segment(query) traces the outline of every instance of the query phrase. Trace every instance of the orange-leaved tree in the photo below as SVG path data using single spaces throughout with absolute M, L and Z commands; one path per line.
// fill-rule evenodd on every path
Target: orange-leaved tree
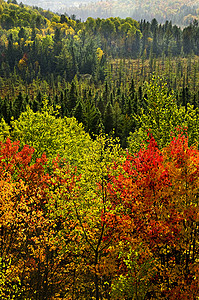
M 198 238 L 199 222 L 198 197 L 199 179 L 199 152 L 196 147 L 188 147 L 188 138 L 182 134 L 172 140 L 169 145 L 160 151 L 153 137 L 150 138 L 147 148 L 143 147 L 138 153 L 133 156 L 128 155 L 121 171 L 115 176 L 110 176 L 109 195 L 112 205 L 112 214 L 107 214 L 106 221 L 109 228 L 109 237 L 116 240 L 114 249 L 118 254 L 118 277 L 113 281 L 112 290 L 112 298 L 125 297 L 132 297 L 136 299 L 150 299 L 154 297 L 161 299 L 196 299 L 199 292 L 199 269 L 198 265 L 199 255 L 199 242 Z
M 68 233 L 73 230 L 75 225 L 70 221 L 70 216 L 66 217 L 62 220 L 61 215 L 57 217 L 55 213 L 51 210 L 49 205 L 52 192 L 58 190 L 62 184 L 66 184 L 69 190 L 73 190 L 74 180 L 74 174 L 68 170 L 68 175 L 63 179 L 58 175 L 59 165 L 59 161 L 55 160 L 54 164 L 49 169 L 50 173 L 47 172 L 48 168 L 47 159 L 45 155 L 37 159 L 32 161 L 33 149 L 26 145 L 19 151 L 19 142 L 11 142 L 8 138 L 5 143 L 0 143 L 0 252 L 0 295 L 1 299 L 51 299 L 54 295 L 65 294 L 65 284 L 68 280 L 68 275 L 70 271 L 67 266 L 71 264 L 73 257 L 72 253 L 62 252 L 61 246 L 56 243 L 62 226 L 67 223 L 68 229 Z M 69 234 L 64 237 L 65 244 L 69 244 L 72 238 Z

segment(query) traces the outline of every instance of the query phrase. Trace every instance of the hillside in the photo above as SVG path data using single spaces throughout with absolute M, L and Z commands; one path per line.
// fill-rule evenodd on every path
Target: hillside
M 35 112 L 42 107 L 43 98 L 47 93 L 49 101 L 55 106 L 60 104 L 62 116 L 74 117 L 83 124 L 87 132 L 98 134 L 101 128 L 108 134 L 115 129 L 115 135 L 120 138 L 122 146 L 126 145 L 129 132 L 135 129 L 135 123 L 132 113 L 137 113 L 144 102 L 142 89 L 144 80 L 149 80 L 153 72 L 166 77 L 168 81 L 169 86 L 174 89 L 178 98 L 178 103 L 185 105 L 191 103 L 197 106 L 199 102 L 198 81 L 199 67 L 198 63 L 199 49 L 199 28 L 197 23 L 186 27 L 183 30 L 170 22 L 159 24 L 154 18 L 151 23 L 146 21 L 138 22 L 130 18 L 123 19 L 119 18 L 98 19 L 88 18 L 84 23 L 77 19 L 68 17 L 64 15 L 57 15 L 41 8 L 27 6 L 20 4 L 7 3 L 3 1 L 0 7 L 0 48 L 1 52 L 0 61 L 0 87 L 1 91 L 0 112 L 0 118 L 4 118 L 6 122 L 10 123 L 12 117 L 18 118 L 25 109 L 28 103 Z M 133 95 L 138 103 L 128 103 L 129 98 L 132 93 L 131 88 L 132 78 L 136 89 Z M 128 123 L 125 118 L 129 116 Z
M 168 300 L 198 300 L 199 290 L 199 147 L 199 25 L 196 20 L 183 28 L 166 21 L 161 24 L 155 18 L 150 22 L 145 20 L 137 21 L 129 17 L 89 18 L 84 22 L 73 15 L 57 14 L 37 6 L 29 6 L 14 0 L 0 1 L 0 300 L 88 300 L 149 299 Z M 142 8 L 151 7 L 151 3 L 147 2 Z M 102 1 L 101 6 L 110 3 Z M 92 4 L 93 11 L 98 8 Z
M 199 2 L 194 0 L 186 1 L 188 0 L 176 0 L 172 1 L 156 0 L 149 0 L 145 1 L 139 0 L 118 0 L 112 1 L 106 0 L 108 1 L 102 1 L 94 4 L 84 5 L 79 6 L 79 8 L 69 8 L 67 12 L 76 14 L 83 19 L 86 19 L 88 16 L 104 18 L 102 17 L 118 16 L 122 18 L 131 17 L 137 20 L 145 19 L 151 21 L 154 17 L 159 22 L 163 23 L 167 20 L 171 20 L 175 24 L 182 26 L 186 26 L 195 19 L 199 19 Z M 58 12 L 64 12 L 61 8 Z
M 37 6 L 54 11 L 60 13 L 67 13 L 68 15 L 75 14 L 79 18 L 86 21 L 87 17 L 101 18 L 114 17 L 118 17 L 118 16 L 122 18 L 131 17 L 137 20 L 145 19 L 150 21 L 154 18 L 156 18 L 158 22 L 163 23 L 167 20 L 171 20 L 175 24 L 181 26 L 186 26 L 190 24 L 194 19 L 199 19 L 199 1 L 193 0 L 176 0 L 172 1 L 170 0 L 165 2 L 164 0 L 149 0 L 145 1 L 139 0 L 112 0 L 114 1 L 106 0 L 101 1 L 95 0 L 78 0 L 74 1 L 68 0 L 61 0 L 57 1 L 53 0 L 36 0 L 38 1 L 30 0 L 24 0 L 23 2 L 24 4 Z
M 57 1 L 53 0 L 36 0 L 38 1 L 32 0 L 23 0 L 22 2 L 27 5 L 36 6 L 41 7 L 45 9 L 49 9 L 52 11 L 56 11 L 59 9 L 63 9 L 63 10 L 67 7 L 76 7 L 82 4 L 90 4 L 88 3 L 99 1 L 97 0 L 92 0 L 94 1 L 86 0 L 74 0 L 76 1 L 68 0 L 61 0 Z

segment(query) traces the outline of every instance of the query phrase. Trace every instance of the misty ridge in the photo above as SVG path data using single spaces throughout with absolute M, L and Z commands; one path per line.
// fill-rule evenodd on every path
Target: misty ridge
M 37 0 L 39 1 L 31 0 L 25 0 L 21 2 L 27 5 L 36 6 L 40 7 L 44 9 L 48 9 L 54 11 L 60 10 L 73 7 L 78 7 L 82 5 L 88 5 L 88 4 L 97 2 L 99 0 L 92 0 L 94 1 L 88 0 L 74 0 L 76 1 L 68 0 L 58 0 L 60 1 L 52 0 Z
M 106 0 L 77 0 L 73 1 L 69 0 L 22 0 L 23 4 L 27 5 L 40 7 L 56 13 L 75 17 L 84 21 L 89 17 L 96 18 L 103 18 L 118 17 L 123 18 L 130 17 L 138 21 L 143 20 L 151 21 L 154 17 L 159 23 L 163 23 L 167 20 L 172 21 L 172 23 L 181 26 L 187 26 L 195 20 L 199 21 L 199 1 L 193 0 L 169 0 L 165 2 L 164 0 L 149 0 L 145 1 L 137 0 L 112 0 L 114 1 Z

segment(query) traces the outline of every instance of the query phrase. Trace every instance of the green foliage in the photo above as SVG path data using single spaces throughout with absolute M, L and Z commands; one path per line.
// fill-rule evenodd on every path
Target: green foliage
M 193 105 L 188 104 L 187 109 L 184 107 L 177 107 L 176 100 L 173 91 L 169 92 L 167 85 L 163 80 L 157 77 L 153 77 L 150 83 L 145 82 L 145 87 L 144 91 L 146 104 L 147 104 L 146 109 L 141 108 L 140 114 L 135 117 L 137 125 L 137 129 L 132 134 L 131 132 L 128 140 L 129 152 L 136 152 L 140 147 L 142 143 L 147 141 L 147 137 L 149 133 L 156 139 L 159 146 L 161 148 L 170 142 L 171 133 L 175 135 L 178 132 L 179 128 L 187 128 L 188 135 L 190 136 L 189 142 L 192 144 L 198 142 L 198 132 L 199 128 L 198 121 L 198 109 L 194 109 Z
M 61 217 L 64 219 L 70 214 L 70 220 L 76 225 L 73 232 L 69 234 L 74 236 L 74 241 L 73 245 L 64 244 L 63 248 L 63 252 L 73 251 L 78 258 L 74 266 L 76 270 L 76 277 L 78 280 L 77 288 L 74 286 L 74 297 L 82 299 L 89 296 L 89 294 L 98 299 L 99 295 L 104 296 L 107 300 L 109 290 L 106 291 L 105 282 L 109 279 L 104 272 L 104 264 L 107 263 L 107 268 L 110 269 L 109 262 L 106 262 L 106 251 L 110 246 L 110 242 L 105 240 L 106 232 L 106 226 L 104 221 L 102 221 L 102 215 L 108 213 L 110 204 L 107 197 L 108 173 L 114 174 L 114 165 L 119 164 L 124 160 L 121 156 L 122 150 L 119 145 L 118 142 L 100 134 L 93 143 L 90 143 L 87 150 L 87 154 L 84 158 L 84 162 L 81 168 L 81 175 L 79 179 L 76 178 L 76 186 L 74 190 L 70 191 L 66 185 L 62 185 L 62 193 L 53 193 L 49 206 L 52 211 L 52 216 Z M 63 225 L 60 236 L 56 239 L 59 244 L 64 243 L 64 237 L 68 235 L 68 227 Z M 58 173 L 60 177 L 67 178 L 67 174 L 65 168 Z M 78 294 L 80 287 L 83 295 Z M 100 280 L 100 277 L 105 274 L 104 278 Z
M 113 282 L 111 292 L 112 299 L 118 299 L 119 296 L 121 299 L 124 297 L 136 299 L 143 299 L 145 296 L 150 285 L 150 281 L 149 279 L 150 275 L 153 275 L 151 271 L 154 266 L 154 262 L 153 258 L 149 256 L 145 258 L 144 262 L 140 263 L 140 257 L 144 256 L 144 252 L 146 251 L 143 246 L 141 241 L 139 245 L 131 245 L 128 242 L 127 245 L 123 245 L 122 241 L 120 241 L 118 246 L 119 252 L 118 258 L 124 262 L 126 269 L 126 274 L 120 274 Z
M 18 119 L 11 122 L 12 129 L 11 134 L 12 140 L 21 140 L 21 147 L 27 144 L 31 146 L 35 149 L 34 158 L 39 157 L 42 153 L 46 153 L 47 156 L 51 161 L 58 155 L 73 165 L 82 164 L 84 157 L 87 153 L 88 146 L 91 142 L 89 135 L 84 130 L 81 124 L 78 124 L 75 118 L 68 118 L 66 117 L 62 118 L 58 116 L 58 112 L 54 111 L 52 107 L 48 107 L 47 101 L 46 101 L 42 110 L 35 113 L 28 107 L 26 112 L 22 113 Z
M 8 124 L 7 124 L 3 118 L 2 117 L 0 124 L 0 140 L 1 142 L 5 141 L 6 138 L 9 137 L 10 133 L 10 128 Z

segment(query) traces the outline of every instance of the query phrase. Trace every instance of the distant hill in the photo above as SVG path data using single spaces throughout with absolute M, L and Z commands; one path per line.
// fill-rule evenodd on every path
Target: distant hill
M 96 17 L 105 18 L 118 16 L 124 18 L 129 16 L 137 20 L 145 19 L 150 21 L 154 18 L 156 18 L 158 22 L 164 23 L 167 20 L 171 20 L 175 24 L 182 26 L 187 26 L 195 19 L 199 20 L 199 1 L 197 0 L 146 0 L 147 1 L 139 0 L 92 0 L 78 0 L 74 1 L 68 0 L 21 0 L 25 4 L 39 6 L 46 9 L 49 9 L 55 12 L 62 13 L 60 14 L 66 13 L 69 15 L 75 14 L 79 18 L 85 20 L 89 17 L 98 18 Z
M 99 0 L 92 0 L 94 1 L 88 0 L 74 0 L 76 1 L 68 0 L 30 0 L 22 0 L 22 3 L 28 5 L 33 6 L 37 6 L 45 9 L 49 9 L 56 12 L 58 10 L 64 10 L 68 8 L 69 7 L 80 7 L 78 6 L 82 4 L 86 5 L 92 3 L 90 2 L 95 2 Z

